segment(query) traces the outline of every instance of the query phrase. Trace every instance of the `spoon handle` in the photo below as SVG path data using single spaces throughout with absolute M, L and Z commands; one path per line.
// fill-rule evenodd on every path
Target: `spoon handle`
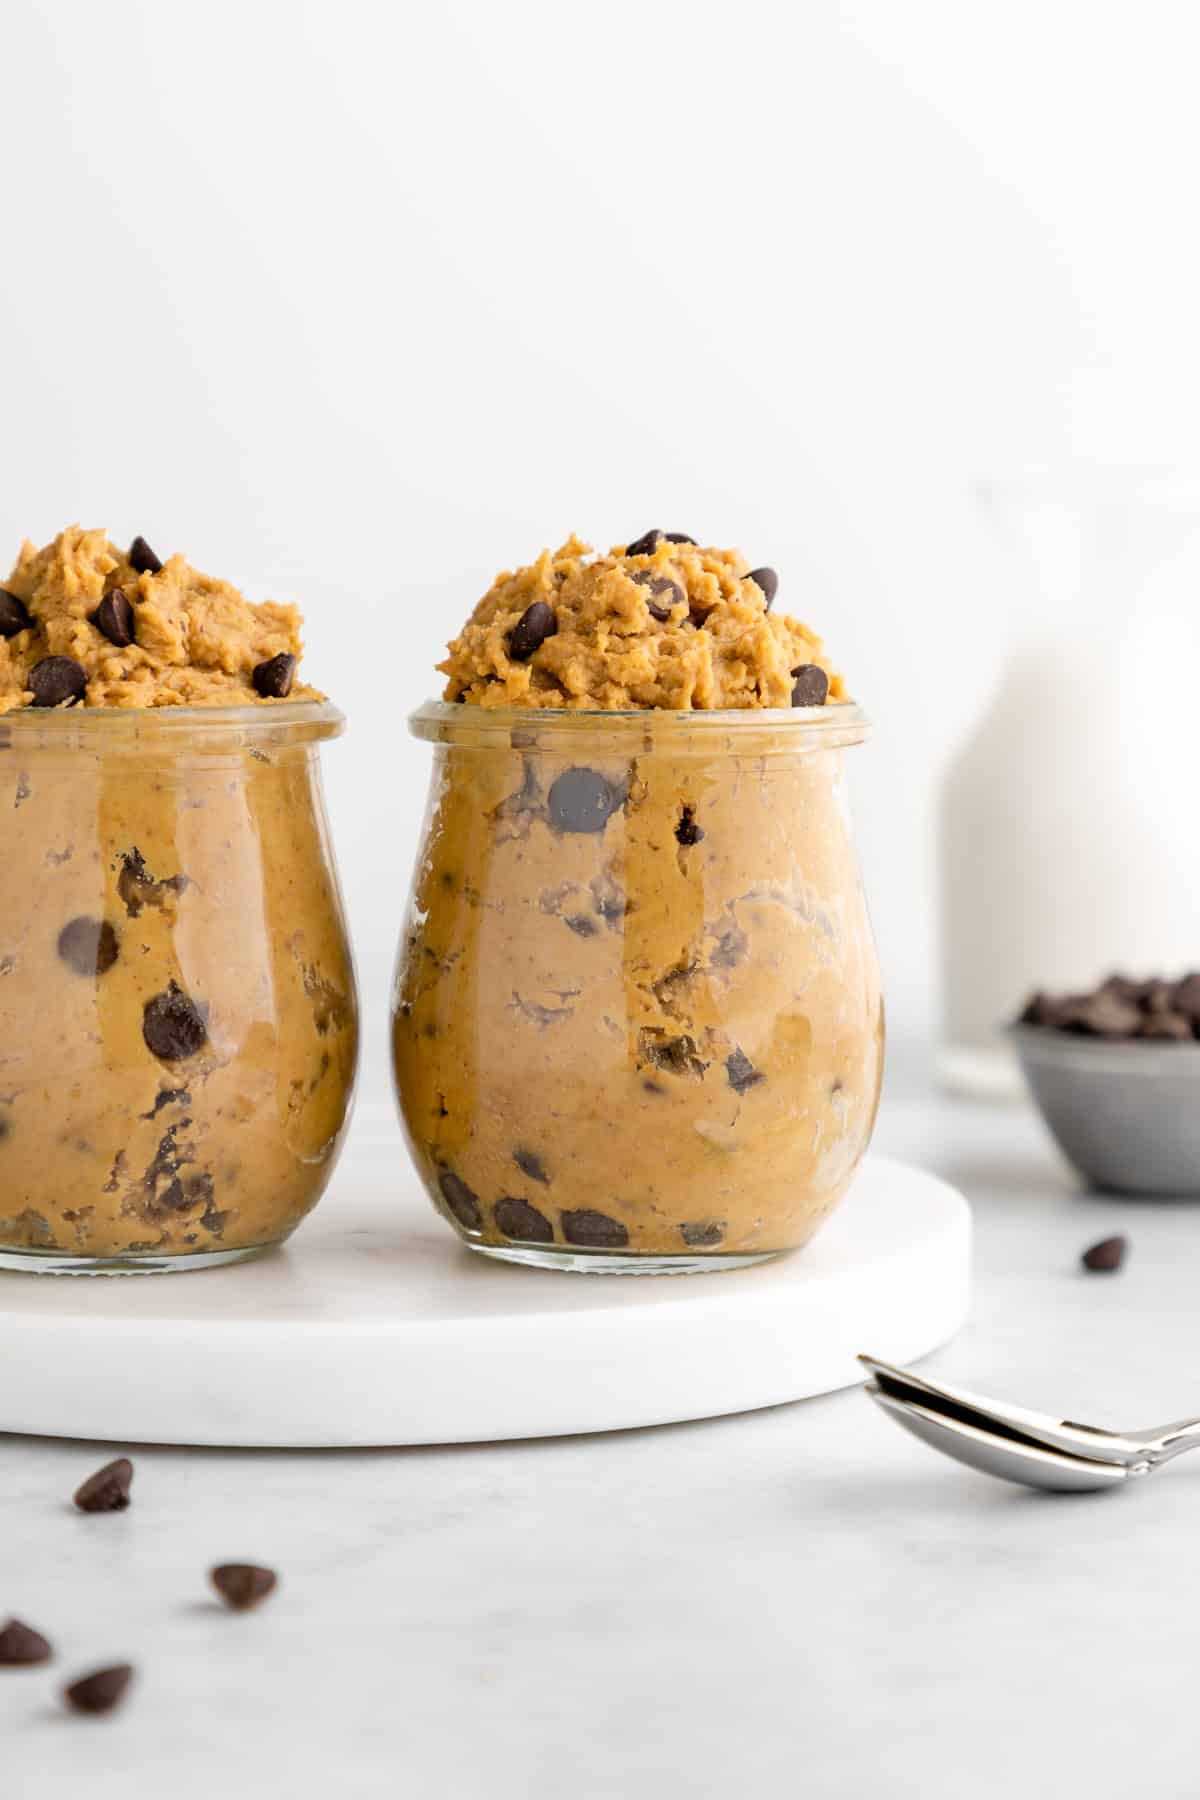
M 1145 1445 L 1149 1458 L 1156 1464 L 1170 1460 L 1200 1446 L 1200 1419 L 1192 1418 L 1175 1422 L 1145 1433 L 1136 1434 Z

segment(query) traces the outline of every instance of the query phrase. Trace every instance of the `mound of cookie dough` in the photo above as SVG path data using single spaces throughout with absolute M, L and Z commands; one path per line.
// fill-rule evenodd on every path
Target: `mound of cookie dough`
M 811 706 L 845 699 L 844 683 L 822 654 L 821 641 L 804 623 L 772 612 L 779 579 L 770 567 L 751 569 L 740 551 L 704 548 L 685 534 L 653 530 L 601 557 L 575 536 L 529 565 L 499 576 L 438 667 L 449 676 L 444 699 L 488 706 L 617 711 L 644 709 L 701 710 Z
M 118 550 L 102 531 L 71 526 L 40 551 L 27 541 L 0 593 L 0 715 L 24 707 L 104 707 L 223 706 L 321 696 L 294 681 L 301 653 L 300 614 L 294 606 L 274 603 L 250 604 L 234 586 L 201 573 L 178 554 L 163 563 L 143 538 L 137 536 L 127 551 Z

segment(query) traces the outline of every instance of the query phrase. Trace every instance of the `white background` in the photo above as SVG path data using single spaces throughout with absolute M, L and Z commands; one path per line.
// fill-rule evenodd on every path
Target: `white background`
M 351 714 L 351 736 L 327 752 L 328 786 L 368 1009 L 367 1089 L 382 1094 L 388 973 L 423 803 L 426 752 L 405 737 L 404 713 L 432 689 L 431 663 L 492 576 L 575 529 L 604 547 L 654 524 L 741 547 L 782 572 L 781 604 L 817 625 L 879 726 L 873 746 L 855 753 L 855 793 L 897 1039 L 926 1043 L 936 1014 L 933 821 L 938 772 L 996 676 L 1010 619 L 989 539 L 969 499 L 972 474 L 1076 457 L 1157 463 L 1189 458 L 1198 388 L 1196 12 L 1186 5 L 878 3 L 460 3 L 6 0 L 0 12 L 3 404 L 0 557 L 75 520 L 149 538 L 262 597 L 295 598 L 309 616 L 306 672 Z

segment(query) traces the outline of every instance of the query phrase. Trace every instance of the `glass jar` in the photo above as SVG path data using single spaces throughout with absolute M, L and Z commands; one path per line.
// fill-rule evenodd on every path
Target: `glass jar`
M 299 702 L 262 708 L 18 711 L 0 719 L 0 1268 L 84 1273 L 180 1270 L 239 1261 L 285 1239 L 320 1197 L 334 1168 L 350 1106 L 357 1058 L 357 1005 L 352 964 L 320 787 L 317 744 L 342 730 L 343 717 L 328 703 Z
M 748 712 L 528 712 L 428 703 L 410 721 L 416 736 L 437 746 L 430 805 L 395 982 L 393 1036 L 396 1085 L 411 1152 L 435 1206 L 474 1251 L 535 1266 L 602 1271 L 687 1271 L 742 1266 L 803 1244 L 844 1193 L 871 1135 L 882 1073 L 883 1019 L 876 959 L 845 800 L 842 750 L 866 737 L 866 721 L 855 706 Z

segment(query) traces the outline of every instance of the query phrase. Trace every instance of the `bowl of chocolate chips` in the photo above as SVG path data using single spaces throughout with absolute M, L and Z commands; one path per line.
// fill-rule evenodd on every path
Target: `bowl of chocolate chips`
M 1116 973 L 1091 992 L 1060 995 L 1038 992 L 1029 1001 L 1010 1031 L 1028 1086 L 1061 1150 L 1092 1188 L 1148 1197 L 1200 1197 L 1200 971 L 1173 981 L 1157 977 L 1139 981 Z

